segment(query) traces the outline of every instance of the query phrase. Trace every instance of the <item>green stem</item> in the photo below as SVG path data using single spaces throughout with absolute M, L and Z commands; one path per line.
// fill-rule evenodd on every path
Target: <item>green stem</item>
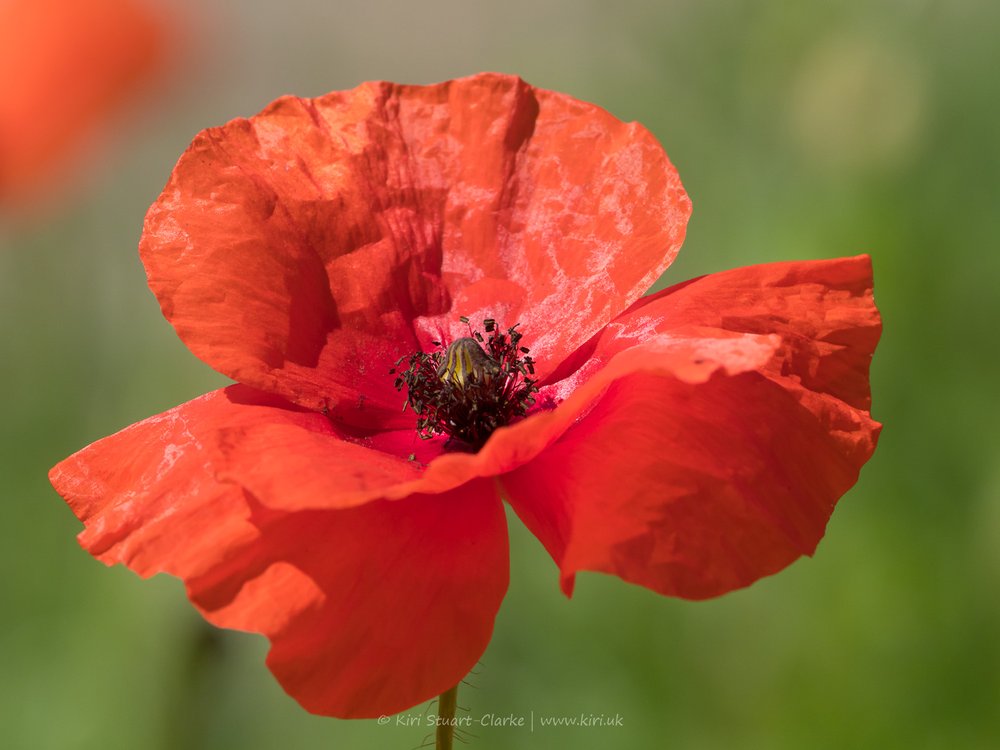
M 436 750 L 452 750 L 455 725 L 455 719 L 457 704 L 457 695 L 458 685 L 440 695 L 438 706 L 438 724 L 436 732 Z

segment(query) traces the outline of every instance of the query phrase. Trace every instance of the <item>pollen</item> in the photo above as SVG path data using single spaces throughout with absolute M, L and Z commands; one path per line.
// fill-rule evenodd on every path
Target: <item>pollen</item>
M 411 409 L 417 414 L 417 432 L 422 439 L 430 439 L 437 435 L 447 435 L 453 447 L 477 450 L 497 428 L 525 415 L 535 401 L 534 363 L 525 347 L 520 346 L 521 335 L 516 324 L 503 333 L 492 318 L 483 320 L 483 333 L 469 328 L 469 336 L 458 338 L 446 346 L 438 342 L 432 342 L 439 349 L 432 352 L 419 352 L 400 358 L 390 373 L 396 374 L 395 387 L 399 390 L 407 389 L 403 410 Z M 460 318 L 467 325 L 469 319 Z

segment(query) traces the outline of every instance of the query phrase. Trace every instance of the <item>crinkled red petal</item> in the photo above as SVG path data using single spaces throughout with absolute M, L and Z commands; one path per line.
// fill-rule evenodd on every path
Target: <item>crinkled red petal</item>
M 375 500 L 356 507 L 338 508 L 338 503 L 351 503 L 382 467 L 372 467 L 354 453 L 360 447 L 343 443 L 345 454 L 356 456 L 353 468 L 345 463 L 311 467 L 314 474 L 325 473 L 327 509 L 293 513 L 266 507 L 243 485 L 229 480 L 232 441 L 265 424 L 296 425 L 301 431 L 325 434 L 316 421 L 324 418 L 248 388 L 236 386 L 204 396 L 96 443 L 56 466 L 49 476 L 86 527 L 79 539 L 86 549 L 107 564 L 121 562 L 145 577 L 162 571 L 183 578 L 190 598 L 209 621 L 221 626 L 262 633 L 270 639 L 269 666 L 288 693 L 312 712 L 341 717 L 367 717 L 397 712 L 439 694 L 462 679 L 486 648 L 509 575 L 505 518 L 492 481 L 476 481 L 437 495 L 412 494 L 394 501 Z M 287 451 L 277 444 L 257 459 L 277 474 L 288 470 Z M 315 478 L 304 483 L 316 493 L 325 489 Z
M 429 87 L 373 83 L 311 100 L 282 98 L 256 116 L 201 133 L 182 157 L 164 191 L 148 213 L 140 252 L 163 312 L 193 352 L 222 373 L 310 408 L 329 408 L 340 422 L 383 428 L 411 426 L 412 420 L 399 416 L 400 398 L 386 372 L 398 357 L 466 334 L 458 316 L 497 318 L 504 326 L 519 322 L 544 374 L 635 300 L 671 262 L 683 240 L 690 204 L 675 170 L 653 137 L 638 124 L 623 124 L 598 107 L 528 85 L 516 77 L 484 74 Z
M 666 594 L 696 599 L 716 596 L 776 572 L 803 554 L 812 554 L 839 497 L 856 482 L 860 469 L 874 451 L 880 425 L 870 419 L 869 363 L 882 326 L 873 300 L 870 259 L 859 257 L 832 261 L 775 264 L 734 270 L 686 282 L 636 304 L 566 363 L 567 384 L 633 347 L 635 341 L 663 335 L 771 335 L 777 346 L 772 357 L 743 372 L 719 370 L 701 383 L 640 371 L 614 381 L 591 411 L 537 457 L 501 478 L 513 507 L 560 565 L 564 590 L 570 593 L 577 570 L 605 571 Z

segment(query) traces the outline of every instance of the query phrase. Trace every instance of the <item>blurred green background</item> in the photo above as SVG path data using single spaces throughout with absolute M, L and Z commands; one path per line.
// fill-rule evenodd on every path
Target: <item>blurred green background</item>
M 1000 5 L 982 0 L 867 2 L 625 2 L 365 2 L 186 2 L 187 39 L 166 85 L 151 90 L 71 188 L 29 218 L 8 217 L 0 232 L 0 388 L 0 473 L 2 477 L 0 745 L 5 748 L 415 748 L 427 731 L 313 717 L 287 698 L 263 666 L 264 639 L 206 628 L 188 605 L 179 582 L 162 576 L 146 583 L 121 567 L 106 570 L 73 540 L 81 526 L 46 482 L 47 468 L 99 437 L 216 387 L 224 381 L 183 348 L 147 290 L 136 250 L 143 215 L 196 131 L 256 112 L 280 94 L 315 95 L 379 78 L 423 84 L 488 69 L 517 73 L 530 82 L 600 104 L 623 120 L 640 120 L 657 135 L 677 166 L 696 207 L 685 247 L 661 285 L 721 269 L 768 261 L 871 253 L 885 329 L 873 366 L 874 416 L 886 424 L 879 450 L 837 510 L 817 555 L 747 589 L 702 604 L 666 599 L 611 578 L 581 574 L 572 602 L 559 593 L 555 567 L 533 537 L 511 516 L 512 581 L 489 649 L 460 699 L 474 714 L 621 714 L 624 727 L 564 729 L 475 728 L 472 748 L 994 748 L 1000 746 L 1000 353 L 997 346 L 1000 188 Z

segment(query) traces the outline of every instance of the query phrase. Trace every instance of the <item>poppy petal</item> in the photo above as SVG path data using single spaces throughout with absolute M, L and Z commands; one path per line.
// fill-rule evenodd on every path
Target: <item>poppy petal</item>
M 147 216 L 140 253 L 164 313 L 193 352 L 225 375 L 315 409 L 326 408 L 341 422 L 386 428 L 406 426 L 388 370 L 398 357 L 465 334 L 457 316 L 492 317 L 507 325 L 519 322 L 543 374 L 639 297 L 673 259 L 683 239 L 690 203 L 675 171 L 655 139 L 639 125 L 621 123 L 599 107 L 529 86 L 516 77 L 485 74 L 427 87 L 375 83 L 314 99 L 282 98 L 256 116 L 201 133 L 179 161 L 166 188 Z
M 177 499 L 197 496 L 200 483 L 235 485 L 252 494 L 259 503 L 274 511 L 328 510 L 349 508 L 379 500 L 400 500 L 415 494 L 441 494 L 490 473 L 464 467 L 456 471 L 427 473 L 419 462 L 345 439 L 325 416 L 292 405 L 278 397 L 239 384 L 208 394 L 129 427 L 86 448 L 55 467 L 50 476 L 69 492 L 65 495 L 76 515 L 89 524 L 80 541 L 102 560 L 105 551 L 142 573 L 144 553 L 159 554 L 157 545 L 163 534 L 156 525 L 161 518 L 171 522 L 180 510 Z M 113 488 L 131 486 L 134 490 L 116 498 Z M 104 468 L 99 480 L 91 478 L 93 464 Z M 147 499 L 140 505 L 131 501 L 137 493 Z M 170 482 L 162 481 L 161 472 L 170 470 Z M 198 560 L 203 553 L 194 550 L 192 557 Z
M 440 495 L 415 495 L 400 501 L 380 501 L 348 510 L 289 513 L 271 511 L 253 503 L 250 519 L 260 530 L 260 538 L 202 578 L 187 581 L 190 597 L 210 621 L 219 626 L 264 633 L 272 642 L 267 664 L 287 692 L 313 713 L 352 719 L 396 713 L 433 697 L 456 685 L 475 665 L 491 638 L 494 619 L 508 586 L 508 546 L 504 513 L 493 483 L 481 480 Z
M 780 335 L 783 345 L 764 373 L 813 405 L 820 405 L 820 399 L 811 395 L 828 396 L 862 410 L 870 409 L 869 366 L 881 333 L 881 320 L 874 302 L 871 258 L 865 255 L 827 260 L 763 264 L 712 274 L 671 287 L 636 303 L 620 320 L 624 328 L 644 319 L 657 318 L 664 322 L 656 329 L 668 331 L 679 326 L 712 327 L 731 332 Z
M 509 576 L 505 517 L 493 482 L 480 480 L 439 495 L 414 495 L 395 501 L 375 501 L 355 508 L 291 513 L 264 507 L 245 488 L 220 477 L 219 462 L 225 460 L 214 438 L 221 425 L 248 425 L 279 411 L 279 400 L 236 387 L 210 394 L 96 443 L 53 468 L 50 479 L 86 527 L 79 537 L 83 547 L 107 564 L 121 562 L 144 577 L 163 572 L 183 578 L 190 598 L 208 620 L 220 626 L 262 633 L 272 641 L 267 663 L 287 692 L 313 713 L 345 717 L 367 717 L 397 712 L 437 695 L 461 680 L 485 650 Z M 234 388 L 242 403 L 232 401 Z
M 782 569 L 803 554 L 813 554 L 838 498 L 856 482 L 861 467 L 873 453 L 880 426 L 869 417 L 868 366 L 881 326 L 872 297 L 870 263 L 864 257 L 837 261 L 759 266 L 717 274 L 681 284 L 633 306 L 578 358 L 581 365 L 621 347 L 641 331 L 715 330 L 721 335 L 752 331 L 774 331 L 780 343 L 773 356 L 755 370 L 733 373 L 719 370 L 700 384 L 640 371 L 615 381 L 592 410 L 535 459 L 501 478 L 511 504 L 560 565 L 563 590 L 571 594 L 577 570 L 604 571 L 665 594 L 697 599 L 719 595 Z

